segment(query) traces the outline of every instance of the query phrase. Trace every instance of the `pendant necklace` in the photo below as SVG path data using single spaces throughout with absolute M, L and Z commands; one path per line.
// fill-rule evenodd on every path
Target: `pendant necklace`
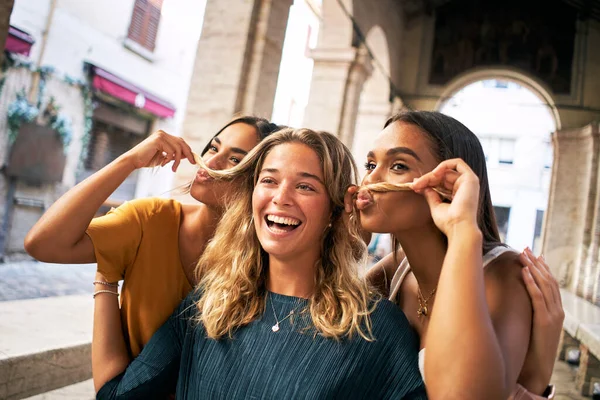
M 418 288 L 418 296 L 419 307 L 417 311 L 417 316 L 419 317 L 423 316 L 427 317 L 429 312 L 427 303 L 432 297 L 435 293 L 437 288 L 435 288 L 430 292 L 429 296 L 425 299 L 422 294 L 419 285 Z
M 270 328 L 274 332 L 278 332 L 280 329 L 280 323 L 291 317 L 295 314 L 295 311 L 303 304 L 299 304 L 290 311 L 283 319 L 279 320 L 276 313 L 273 303 L 272 298 L 269 299 L 272 301 L 270 301 L 272 309 L 276 322 L 277 323 Z M 268 291 L 269 295 L 270 297 L 270 291 L 269 293 Z

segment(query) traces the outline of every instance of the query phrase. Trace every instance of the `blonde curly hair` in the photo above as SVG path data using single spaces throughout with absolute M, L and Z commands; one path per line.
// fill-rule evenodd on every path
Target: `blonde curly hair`
M 197 265 L 196 276 L 199 283 L 198 321 L 202 323 L 209 338 L 219 339 L 225 336 L 232 337 L 235 330 L 254 321 L 264 312 L 266 304 L 266 274 L 268 263 L 268 255 L 262 248 L 257 236 L 252 215 L 252 194 L 265 158 L 274 147 L 286 143 L 300 143 L 308 146 L 315 151 L 321 162 L 325 184 L 331 203 L 332 216 L 331 227 L 324 234 L 315 279 L 315 289 L 311 297 L 308 309 L 312 322 L 318 333 L 326 337 L 337 339 L 356 334 L 367 340 L 373 340 L 370 314 L 375 305 L 375 295 L 359 272 L 359 266 L 364 260 L 366 247 L 359 234 L 357 219 L 344 217 L 344 197 L 349 186 L 357 183 L 357 168 L 347 147 L 332 134 L 304 129 L 288 129 L 272 134 L 253 149 L 238 166 L 226 171 L 212 171 L 204 166 L 208 173 L 215 178 L 235 181 L 236 190 L 226 202 L 227 206 L 213 238 L 207 246 Z

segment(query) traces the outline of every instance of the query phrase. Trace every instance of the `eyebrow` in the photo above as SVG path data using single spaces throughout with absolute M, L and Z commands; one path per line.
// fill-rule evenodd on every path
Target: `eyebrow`
M 311 178 L 317 181 L 323 185 L 325 185 L 321 178 L 316 175 L 306 172 L 300 172 L 296 175 L 307 178 Z M 264 172 L 275 173 L 279 173 L 280 171 L 274 168 L 265 168 L 260 171 L 261 175 Z
M 399 154 L 404 154 L 409 155 L 415 158 L 417 161 L 422 162 L 420 158 L 414 151 L 409 148 L 405 147 L 397 147 L 389 149 L 386 153 L 386 156 L 391 156 Z M 368 157 L 374 158 L 375 156 L 374 152 L 370 150 L 367 154 L 367 158 Z
M 249 152 L 245 150 L 237 147 L 232 147 L 231 150 L 232 152 L 244 155 L 247 155 L 248 153 Z M 221 140 L 217 137 L 214 137 L 213 140 L 220 145 L 222 144 Z

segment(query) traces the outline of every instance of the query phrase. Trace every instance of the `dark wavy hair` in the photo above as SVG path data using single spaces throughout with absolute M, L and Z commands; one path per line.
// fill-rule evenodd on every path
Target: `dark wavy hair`
M 239 123 L 243 123 L 251 126 L 255 128 L 258 135 L 259 142 L 266 138 L 272 133 L 284 128 L 286 126 L 281 126 L 271 122 L 264 118 L 253 116 L 242 116 L 233 119 L 221 128 L 208 142 L 200 154 L 203 155 L 209 150 L 213 139 L 218 136 L 228 127 L 235 124 Z
M 431 144 L 431 150 L 439 162 L 454 158 L 462 158 L 479 178 L 480 186 L 477 221 L 483 236 L 483 254 L 501 244 L 496 218 L 492 203 L 484 152 L 480 142 L 476 135 L 458 120 L 439 112 L 421 111 L 403 111 L 389 118 L 386 122 L 384 128 L 395 122 L 411 124 L 418 127 L 424 134 Z

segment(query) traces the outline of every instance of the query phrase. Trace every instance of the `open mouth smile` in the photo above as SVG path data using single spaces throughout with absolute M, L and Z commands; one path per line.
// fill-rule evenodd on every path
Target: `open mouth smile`
M 301 221 L 295 218 L 291 217 L 286 217 L 269 214 L 265 215 L 265 221 L 268 227 L 272 232 L 281 234 L 290 232 L 294 230 L 299 227 L 302 223 Z

